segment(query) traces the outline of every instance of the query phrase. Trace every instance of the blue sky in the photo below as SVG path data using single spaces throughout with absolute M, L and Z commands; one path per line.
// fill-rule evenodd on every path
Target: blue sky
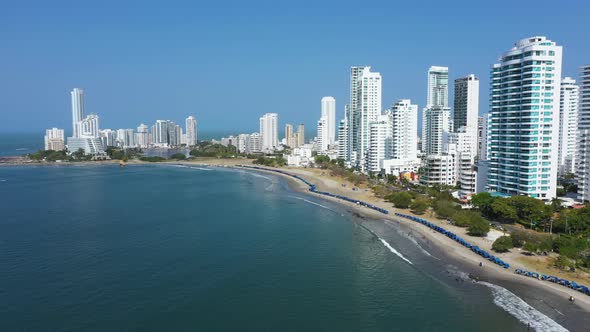
M 86 112 L 99 113 L 102 128 L 134 128 L 141 122 L 152 124 L 157 119 L 169 119 L 180 122 L 188 115 L 198 116 L 200 131 L 257 131 L 259 116 L 267 112 L 278 112 L 281 127 L 287 122 L 304 124 L 313 128 L 319 116 L 321 96 L 330 95 L 336 97 L 338 118 L 342 117 L 348 94 L 349 66 L 370 65 L 383 76 L 383 108 L 402 98 L 410 98 L 422 109 L 426 98 L 426 73 L 430 65 L 449 66 L 451 79 L 474 72 L 481 80 L 481 113 L 488 108 L 489 66 L 518 39 L 534 35 L 545 35 L 564 47 L 563 75 L 577 77 L 579 66 L 590 62 L 590 20 L 586 19 L 590 3 L 583 1 L 405 1 L 400 4 L 395 1 L 181 1 L 2 1 L 0 10 L 0 132 L 37 131 L 56 126 L 71 130 L 69 91 L 75 86 L 86 90 Z

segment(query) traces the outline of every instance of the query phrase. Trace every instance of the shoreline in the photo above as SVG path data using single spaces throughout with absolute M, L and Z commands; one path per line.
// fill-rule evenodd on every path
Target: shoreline
M 571 331 L 583 331 L 590 323 L 590 297 L 578 292 L 560 285 L 525 277 L 514 273 L 514 266 L 520 263 L 510 261 L 511 269 L 505 269 L 488 261 L 444 235 L 434 231 L 421 224 L 395 216 L 395 212 L 413 214 L 406 210 L 393 208 L 391 203 L 381 202 L 389 205 L 390 214 L 383 214 L 365 207 L 335 198 L 311 192 L 306 184 L 289 175 L 277 172 L 277 170 L 289 173 L 293 173 L 302 178 L 321 187 L 315 180 L 318 178 L 305 175 L 288 168 L 274 168 L 262 167 L 258 169 L 236 166 L 237 169 L 256 171 L 278 175 L 287 180 L 293 190 L 336 203 L 363 217 L 372 219 L 378 222 L 391 222 L 404 229 L 413 232 L 415 238 L 423 248 L 429 252 L 434 252 L 445 263 L 458 268 L 462 272 L 477 278 L 479 282 L 485 282 L 502 287 L 519 297 L 529 305 Z M 575 304 L 568 301 L 570 295 L 576 298 Z M 479 262 L 484 262 L 484 267 L 479 267 Z M 430 219 L 422 214 L 421 218 Z M 378 206 L 376 201 L 370 203 Z M 322 191 L 330 191 L 322 187 Z

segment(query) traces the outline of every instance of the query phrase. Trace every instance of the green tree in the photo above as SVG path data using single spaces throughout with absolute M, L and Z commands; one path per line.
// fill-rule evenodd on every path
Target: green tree
M 467 227 L 473 223 L 474 221 L 476 222 L 484 219 L 477 213 L 472 211 L 462 210 L 463 211 L 458 211 L 452 218 L 453 222 L 456 226 L 463 227 Z
M 493 215 L 495 220 L 505 223 L 514 223 L 518 221 L 518 217 L 516 209 L 508 203 L 507 199 L 503 198 L 496 198 L 491 205 Z
M 405 192 L 398 192 L 391 195 L 390 196 L 390 200 L 394 205 L 397 208 L 406 209 L 411 206 L 412 201 L 412 197 L 409 193 Z
M 491 194 L 487 192 L 483 192 L 472 196 L 471 201 L 472 204 L 480 210 L 483 215 L 488 216 L 492 215 L 493 210 L 492 207 L 492 203 L 494 202 L 495 198 L 491 196 Z
M 482 236 L 480 237 L 486 236 L 490 229 L 490 224 L 486 221 L 482 219 L 478 220 L 474 220 L 468 227 L 468 234 L 474 236 Z
M 434 205 L 434 209 L 438 218 L 451 218 L 458 211 L 456 207 L 457 207 L 453 202 L 445 200 L 437 200 Z
M 421 196 L 420 196 L 415 199 L 414 200 L 410 206 L 411 210 L 415 212 L 416 213 L 421 214 L 425 212 L 428 208 L 430 204 L 430 202 L 428 198 Z
M 185 160 L 186 158 L 185 154 L 181 153 L 176 153 L 172 155 L 171 155 L 169 159 L 180 160 Z
M 492 245 L 492 249 L 497 252 L 508 252 L 512 247 L 513 249 L 513 242 L 511 237 L 509 236 L 502 236 L 497 239 L 496 239 Z

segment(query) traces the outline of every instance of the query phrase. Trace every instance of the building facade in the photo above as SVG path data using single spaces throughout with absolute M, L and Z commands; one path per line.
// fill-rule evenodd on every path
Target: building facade
M 186 143 L 187 146 L 193 146 L 197 145 L 197 119 L 193 116 L 188 116 L 185 121 Z
M 65 149 L 65 140 L 64 129 L 53 128 L 51 129 L 47 129 L 45 134 L 44 139 L 45 150 L 61 151 Z
M 259 125 L 262 146 L 262 150 L 268 152 L 274 151 L 278 146 L 278 113 L 267 113 L 260 118 L 260 127 Z
M 334 145 L 336 140 L 336 116 L 335 112 L 336 108 L 336 103 L 335 98 L 330 96 L 326 96 L 321 99 L 321 117 L 325 117 L 326 127 L 326 135 L 328 140 L 327 144 Z
M 75 88 L 70 92 L 71 96 L 72 118 L 72 137 L 79 137 L 79 128 L 78 124 L 84 117 L 84 90 L 77 88 Z
M 559 175 L 572 174 L 575 172 L 575 161 L 577 138 L 578 115 L 579 93 L 579 88 L 576 84 L 576 81 L 569 77 L 567 77 L 561 80 L 560 101 L 559 128 L 558 163 Z
M 515 43 L 514 47 L 503 54 L 498 63 L 492 66 L 491 77 L 491 106 L 488 133 L 488 157 L 489 161 L 488 186 L 490 191 L 511 195 L 525 195 L 539 199 L 548 200 L 556 197 L 559 131 L 559 101 L 558 94 L 560 90 L 562 55 L 562 47 L 542 35 L 523 39 Z
M 576 180 L 578 187 L 578 199 L 585 201 L 590 201 L 590 65 L 586 65 L 581 68 L 579 83 L 579 100 L 577 137 L 576 166 Z

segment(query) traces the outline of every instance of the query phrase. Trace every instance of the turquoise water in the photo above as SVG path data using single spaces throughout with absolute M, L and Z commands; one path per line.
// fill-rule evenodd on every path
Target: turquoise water
M 522 331 L 527 328 L 493 303 L 490 289 L 458 281 L 446 274 L 443 263 L 429 256 L 395 229 L 384 227 L 382 221 L 360 220 L 339 205 L 292 191 L 281 177 L 232 170 L 162 166 L 61 166 L 57 167 L 0 167 L 0 196 L 2 215 L 0 222 L 0 294 L 3 304 L 0 314 L 0 331 L 30 330 L 41 331 L 105 331 L 150 330 L 213 331 L 239 330 L 260 331 Z M 391 252 L 379 238 L 384 239 L 412 264 Z

